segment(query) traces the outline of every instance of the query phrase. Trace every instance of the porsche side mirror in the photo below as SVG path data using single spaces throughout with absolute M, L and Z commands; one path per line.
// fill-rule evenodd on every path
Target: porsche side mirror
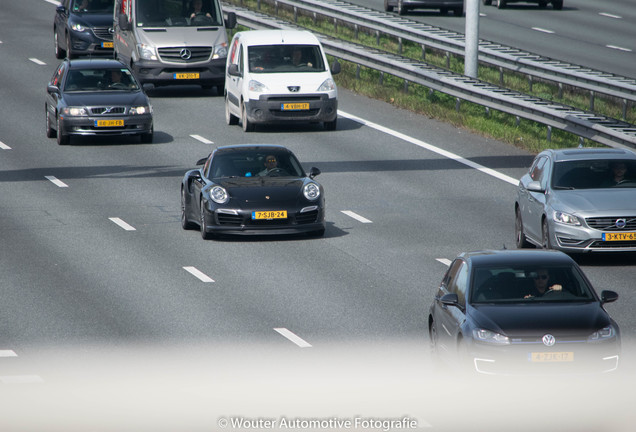
M 318 168 L 314 167 L 310 168 L 309 177 L 312 179 L 320 174 L 321 172 Z

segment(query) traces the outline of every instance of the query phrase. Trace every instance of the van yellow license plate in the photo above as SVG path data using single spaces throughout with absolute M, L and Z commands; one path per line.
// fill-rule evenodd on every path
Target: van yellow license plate
M 176 73 L 173 75 L 174 79 L 178 79 L 176 80 L 183 79 L 198 79 L 200 78 L 200 74 L 197 72 L 195 73 Z
M 574 352 L 532 352 L 530 358 L 530 362 L 574 362 Z
M 122 119 L 112 119 L 110 120 L 95 120 L 95 127 L 123 127 L 124 125 L 124 120 Z
M 113 42 L 102 42 L 101 47 L 104 48 L 114 48 L 114 46 Z
M 287 219 L 287 211 L 283 210 L 284 211 L 258 211 L 252 212 L 252 220 L 264 220 L 283 219 Z
M 636 241 L 636 232 L 617 232 L 613 233 L 603 233 L 602 238 L 603 241 Z
M 281 104 L 281 110 L 284 111 L 288 111 L 309 110 L 309 107 L 310 109 L 309 103 L 285 103 Z

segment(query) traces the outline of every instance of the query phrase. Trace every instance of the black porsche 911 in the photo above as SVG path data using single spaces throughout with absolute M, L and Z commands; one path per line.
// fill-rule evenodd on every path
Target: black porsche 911
M 428 324 L 433 353 L 439 361 L 467 367 L 474 371 L 487 374 L 521 374 L 608 372 L 617 369 L 621 347 L 619 327 L 605 310 L 604 304 L 617 300 L 618 296 L 614 291 L 602 291 L 599 297 L 582 271 L 572 258 L 562 252 L 543 250 L 492 250 L 460 254 L 451 264 L 442 281 L 430 309 Z
M 197 164 L 203 166 L 185 173 L 181 187 L 181 223 L 184 230 L 193 229 L 198 226 L 204 239 L 210 239 L 222 234 L 272 234 L 305 233 L 315 236 L 322 236 L 325 231 L 325 203 L 323 187 L 313 179 L 321 172 L 313 167 L 307 175 L 299 161 L 289 149 L 279 145 L 236 145 L 219 147 L 206 158 L 199 160 Z

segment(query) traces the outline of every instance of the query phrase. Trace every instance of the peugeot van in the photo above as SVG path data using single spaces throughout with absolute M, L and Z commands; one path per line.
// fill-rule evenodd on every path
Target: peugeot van
M 322 122 L 326 130 L 335 130 L 337 122 L 337 87 L 331 75 L 340 72 L 340 65 L 336 60 L 330 68 L 323 48 L 316 36 L 307 31 L 287 30 L 255 30 L 236 33 L 230 45 L 225 84 L 225 103 L 226 121 L 229 126 L 241 122 L 243 130 L 247 132 L 254 130 L 256 124 L 308 122 Z
M 116 58 L 130 66 L 139 81 L 143 84 L 149 83 L 157 86 L 179 84 L 200 84 L 204 89 L 216 87 L 218 95 L 223 93 L 228 42 L 226 28 L 236 27 L 236 15 L 231 11 L 225 21 L 219 0 L 116 0 L 113 19 L 114 31 L 114 48 Z

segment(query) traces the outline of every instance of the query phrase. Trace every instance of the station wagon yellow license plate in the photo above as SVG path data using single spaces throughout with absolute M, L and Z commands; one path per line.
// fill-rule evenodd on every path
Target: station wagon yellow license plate
M 603 233 L 602 238 L 603 241 L 636 241 L 636 232 L 617 232 L 613 233 Z
M 283 210 L 281 211 L 258 211 L 252 212 L 252 220 L 264 220 L 283 219 L 287 219 L 287 211 Z
M 284 111 L 290 111 L 309 110 L 309 107 L 310 109 L 309 103 L 285 103 L 281 104 L 281 110 Z
M 200 78 L 200 74 L 197 72 L 193 73 L 176 73 L 173 75 L 174 79 L 180 80 L 181 79 L 198 79 Z
M 574 352 L 532 352 L 530 356 L 530 362 L 574 362 Z
M 101 45 L 102 48 L 114 48 L 114 46 L 113 42 L 102 42 Z
M 109 120 L 95 120 L 95 127 L 123 127 L 124 125 L 124 120 L 122 119 L 111 119 Z

